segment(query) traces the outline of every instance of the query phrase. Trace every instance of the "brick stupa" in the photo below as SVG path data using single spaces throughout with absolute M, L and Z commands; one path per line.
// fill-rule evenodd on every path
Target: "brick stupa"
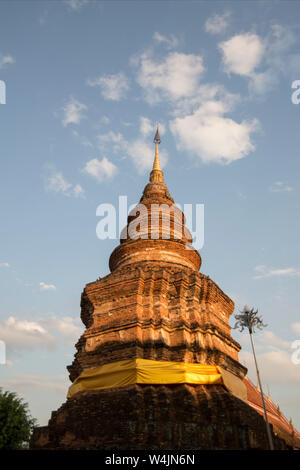
M 156 147 L 154 165 L 140 202 L 147 209 L 132 211 L 128 217 L 128 224 L 122 233 L 121 242 L 110 256 L 109 265 L 111 273 L 101 279 L 86 285 L 81 297 L 81 317 L 86 329 L 76 345 L 77 352 L 73 363 L 68 368 L 72 385 L 66 401 L 51 417 L 47 426 L 36 428 L 31 439 L 31 448 L 36 449 L 221 449 L 268 449 L 268 443 L 264 418 L 248 404 L 245 378 L 247 370 L 238 360 L 240 345 L 232 338 L 229 319 L 234 310 L 234 303 L 209 277 L 199 272 L 201 261 L 200 254 L 191 246 L 192 236 L 184 226 L 184 214 L 176 207 L 165 183 L 159 160 L 158 149 L 160 139 L 158 130 L 154 140 Z M 110 375 L 102 372 L 120 364 L 162 365 L 163 369 L 159 383 L 148 382 L 142 371 L 132 377 L 142 376 L 142 381 L 137 380 L 114 382 Z M 171 383 L 164 379 L 177 364 L 182 369 L 200 365 L 210 366 L 222 372 L 222 379 L 211 383 L 199 383 L 184 371 L 184 379 Z M 83 374 L 101 370 L 102 382 L 85 380 Z M 272 431 L 276 449 L 288 449 L 288 443 Z M 171 231 L 167 237 L 165 231 L 164 216 L 168 217 L 171 206 Z

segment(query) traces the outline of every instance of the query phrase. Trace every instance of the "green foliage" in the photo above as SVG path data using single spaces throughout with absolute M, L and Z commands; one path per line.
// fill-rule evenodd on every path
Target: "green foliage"
M 0 390 L 0 449 L 12 450 L 24 448 L 29 441 L 35 423 L 35 419 L 30 416 L 27 403 L 26 403 L 14 393 Z

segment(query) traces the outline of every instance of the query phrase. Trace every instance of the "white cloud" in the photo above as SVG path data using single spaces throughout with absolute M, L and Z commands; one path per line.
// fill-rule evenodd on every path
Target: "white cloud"
M 151 169 L 153 164 L 154 158 L 154 147 L 143 139 L 144 138 L 140 138 L 135 140 L 128 145 L 127 153 L 132 160 L 139 173 L 143 173 L 146 171 Z M 167 159 L 167 153 L 163 149 L 160 153 L 160 161 L 162 167 L 166 165 Z
M 152 122 L 148 118 L 144 117 L 140 117 L 140 131 L 142 135 L 146 137 L 147 136 L 154 132 L 155 127 L 154 126 Z
M 103 180 L 107 178 L 111 178 L 115 175 L 117 171 L 117 167 L 105 157 L 101 160 L 101 161 L 96 158 L 92 159 L 86 163 L 86 165 L 83 171 L 88 174 L 94 177 L 98 182 L 102 182 Z
M 168 54 L 162 59 L 158 60 L 153 57 L 153 50 L 148 50 L 131 61 L 137 68 L 137 81 L 145 92 L 145 99 L 151 104 L 163 100 L 172 106 L 172 113 L 174 117 L 169 123 L 170 129 L 175 138 L 177 148 L 192 153 L 205 162 L 229 163 L 246 156 L 255 149 L 252 139 L 252 134 L 259 129 L 259 122 L 255 119 L 236 122 L 227 115 L 240 100 L 239 96 L 228 92 L 221 86 L 217 84 L 200 84 L 204 69 L 202 57 L 198 55 L 173 52 Z M 141 117 L 140 130 L 142 137 L 130 144 L 127 152 L 131 157 L 141 172 L 150 166 L 150 154 L 147 150 L 148 146 L 144 141 L 151 131 L 152 125 L 148 118 Z M 145 157 L 139 156 L 145 151 Z
M 200 77 L 202 76 L 204 69 L 202 57 L 192 54 L 186 54 L 174 52 L 167 55 L 165 59 L 159 62 L 154 61 L 149 53 L 144 53 L 135 61 L 139 68 L 137 76 L 137 81 L 144 90 L 147 101 L 152 102 L 159 101 L 164 98 L 175 100 L 192 96 L 195 92 L 199 84 Z
M 217 84 L 211 84 L 201 84 L 197 89 L 193 95 L 179 100 L 174 103 L 173 111 L 173 115 L 181 117 L 192 113 L 196 111 L 201 107 L 206 106 L 212 110 L 212 108 L 222 109 L 222 112 L 230 112 L 241 100 L 240 95 L 236 94 L 230 93 L 221 85 Z
M 296 323 L 294 323 L 292 324 L 292 328 L 296 333 L 300 335 L 300 322 Z
M 61 192 L 65 194 L 67 194 L 72 185 L 65 180 L 62 174 L 62 173 L 57 172 L 48 178 L 47 183 L 46 189 L 52 191 L 57 192 Z
M 2 262 L 1 264 L 0 262 L 0 267 L 8 267 L 6 268 L 10 267 L 10 264 L 6 262 Z
M 271 331 L 264 330 L 264 331 L 260 333 L 260 338 L 261 344 L 264 349 L 269 348 L 273 350 L 276 349 L 280 348 L 289 349 L 291 344 L 290 342 L 282 339 Z
M 296 41 L 295 35 L 291 28 L 282 26 L 278 24 L 273 24 L 265 38 L 253 33 L 247 33 L 236 35 L 227 41 L 219 44 L 223 57 L 223 63 L 225 71 L 229 73 L 234 73 L 246 77 L 248 81 L 249 90 L 251 94 L 264 94 L 278 85 L 280 76 L 288 74 L 294 76 L 300 69 L 300 58 L 299 54 L 291 54 L 289 51 Z M 260 67 L 259 71 L 256 69 Z
M 65 2 L 71 10 L 75 11 L 79 11 L 83 6 L 87 4 L 89 0 L 65 0 Z
M 94 146 L 91 141 L 90 142 L 87 138 L 83 137 L 81 140 L 81 145 L 83 145 L 85 147 L 94 148 Z
M 205 28 L 206 32 L 213 34 L 217 34 L 224 33 L 227 28 L 228 28 L 229 22 L 230 13 L 228 12 L 227 12 L 222 15 L 215 14 L 207 19 L 207 20 L 205 24 Z
M 52 284 L 47 284 L 43 282 L 40 282 L 39 284 L 41 292 L 42 291 L 56 290 L 56 286 Z
M 152 143 L 155 131 L 155 125 L 147 118 L 143 116 L 140 119 L 139 137 L 130 141 L 125 140 L 122 133 L 110 131 L 104 134 L 100 134 L 98 137 L 100 150 L 110 145 L 110 151 L 117 152 L 122 151 L 122 158 L 130 157 L 134 164 L 138 172 L 142 174 L 146 171 L 151 169 L 154 161 L 154 146 Z M 117 170 L 117 167 L 105 157 L 104 157 L 102 161 L 95 159 L 90 160 L 85 166 L 84 171 L 96 178 L 99 182 L 103 181 L 105 177 L 113 177 Z M 164 166 L 167 161 L 167 152 L 163 149 L 160 153 L 161 166 Z M 162 136 L 165 132 L 165 128 L 164 124 L 160 124 L 159 129 Z M 152 134 L 151 139 L 148 137 Z
M 71 197 L 80 198 L 84 198 L 84 191 L 80 184 L 74 185 L 70 184 L 63 176 L 61 172 L 53 171 L 52 175 L 48 177 L 45 185 L 45 189 L 52 192 L 61 193 L 66 196 Z
M 179 45 L 179 41 L 177 37 L 172 34 L 168 37 L 163 35 L 158 32 L 155 32 L 153 35 L 153 40 L 159 44 L 164 44 L 168 49 L 172 49 L 177 47 Z
M 289 192 L 293 191 L 294 188 L 281 181 L 277 181 L 269 187 L 269 190 L 272 192 Z
M 296 42 L 296 38 L 293 31 L 288 27 L 283 26 L 278 24 L 271 25 L 270 31 L 266 39 L 267 47 L 267 53 L 266 58 L 269 65 L 274 65 L 278 68 L 283 68 L 285 63 L 283 55 L 287 53 L 291 46 Z
M 31 351 L 37 349 L 54 349 L 57 345 L 59 340 L 66 339 L 73 342 L 78 339 L 83 330 L 83 329 L 79 324 L 79 320 L 75 320 L 70 317 L 64 317 L 60 318 L 56 317 L 42 318 L 32 321 L 17 318 L 11 315 L 8 319 L 0 323 L 0 338 L 5 342 L 7 349 L 14 352 L 19 351 Z
M 84 191 L 81 185 L 79 184 L 78 184 L 73 187 L 73 194 L 75 198 L 83 198 L 84 196 Z
M 117 73 L 119 74 L 115 74 L 102 76 L 94 80 L 87 80 L 88 86 L 98 86 L 101 88 L 101 92 L 102 96 L 106 99 L 115 101 L 119 101 L 126 96 L 126 94 L 129 89 L 129 82 L 126 76 L 122 73 Z
M 70 124 L 79 124 L 81 120 L 85 117 L 83 113 L 83 111 L 87 109 L 87 106 L 81 103 L 77 100 L 72 97 L 71 97 L 69 101 L 66 104 L 63 109 L 64 113 L 64 117 L 62 121 L 63 126 L 66 126 Z
M 250 92 L 258 94 L 263 94 L 273 89 L 279 82 L 280 75 L 283 74 L 292 73 L 294 61 L 293 60 L 293 55 L 289 53 L 289 50 L 295 42 L 295 38 L 294 34 L 290 28 L 276 24 L 271 26 L 270 30 L 266 37 L 262 39 L 264 46 L 264 62 L 265 70 L 258 72 L 253 72 L 249 79 L 249 86 Z
M 97 137 L 99 142 L 99 147 L 102 152 L 104 148 L 108 145 L 110 145 L 110 149 L 111 147 L 114 153 L 118 152 L 121 150 L 125 150 L 128 144 L 121 133 L 116 133 L 112 131 L 106 132 L 108 133 L 98 135 Z
M 4 56 L 5 55 L 0 55 L 0 69 L 4 68 L 6 65 L 11 64 L 15 62 L 15 60 L 12 56 L 8 55 Z
M 228 73 L 233 73 L 244 76 L 251 76 L 251 75 L 262 60 L 265 48 L 262 40 L 257 34 L 245 33 L 243 34 L 235 35 L 230 39 L 219 44 L 219 48 L 221 49 L 223 56 L 222 58 L 225 71 Z
M 116 133 L 112 131 L 107 132 L 109 133 L 99 135 L 98 137 L 100 141 L 106 142 L 117 143 L 121 143 L 124 139 L 123 140 L 123 135 L 120 133 Z
M 290 352 L 283 350 L 273 350 L 257 354 L 257 358 L 262 378 L 264 383 L 275 384 L 281 384 L 290 385 L 294 383 L 300 384 L 299 366 L 295 365 L 291 360 L 292 349 Z M 249 374 L 255 382 L 256 375 L 252 352 L 242 351 L 239 355 L 241 362 L 245 362 Z
M 149 118 L 142 116 L 140 118 L 140 132 L 144 138 L 152 135 L 154 137 L 156 129 L 156 123 L 152 122 Z M 163 123 L 159 123 L 159 132 L 161 136 L 165 134 L 165 126 Z
M 142 116 L 140 119 L 140 134 L 135 140 L 129 141 L 125 140 L 122 133 L 110 131 L 104 134 L 98 135 L 99 147 L 102 151 L 105 146 L 110 145 L 110 151 L 118 152 L 122 149 L 123 157 L 127 156 L 131 158 L 137 170 L 141 174 L 152 168 L 154 157 L 154 147 L 152 143 L 152 140 L 154 136 L 155 128 L 154 123 L 151 123 L 150 119 Z M 101 182 L 106 177 L 114 176 L 117 169 L 115 165 L 110 162 L 106 157 L 100 162 L 96 158 L 87 163 L 84 171 L 97 178 Z M 167 159 L 167 152 L 163 149 L 160 153 L 160 158 L 162 166 L 166 165 Z M 164 124 L 160 124 L 159 129 L 162 136 L 165 132 L 165 128 Z M 148 138 L 152 133 L 152 139 Z
M 0 324 L 0 337 L 5 343 L 8 348 L 14 350 L 31 350 L 39 348 L 52 349 L 56 343 L 55 338 L 44 328 L 36 321 L 19 320 L 12 316 L 7 319 L 7 320 Z
M 68 385 L 65 378 L 59 377 L 51 377 L 33 376 L 26 374 L 18 374 L 16 379 L 12 379 L 6 380 L 2 382 L 4 388 L 16 391 L 23 396 L 27 394 L 29 390 L 43 390 L 47 391 L 52 390 L 56 392 L 66 392 L 67 387 Z
M 73 341 L 77 340 L 82 332 L 83 328 L 84 327 L 78 326 L 79 320 L 75 320 L 71 317 L 64 317 L 60 318 L 56 317 L 50 317 L 52 318 L 41 319 L 40 324 L 45 328 L 50 331 L 60 333 L 63 337 Z
M 278 384 L 282 383 L 290 385 L 300 383 L 299 365 L 293 364 L 292 359 L 293 350 L 291 346 L 293 342 L 284 340 L 271 331 L 264 330 L 264 331 L 256 333 L 254 339 L 257 358 L 261 374 L 264 383 L 273 384 Z M 244 346 L 241 352 L 239 354 L 239 358 L 240 362 L 244 363 L 248 369 L 249 375 L 254 382 L 256 381 L 256 374 L 252 350 L 251 352 L 245 349 L 244 348 L 251 348 L 249 338 L 242 336 Z
M 291 277 L 300 276 L 300 269 L 292 267 L 276 269 L 267 267 L 268 266 L 263 265 L 259 265 L 254 268 L 255 270 L 258 274 L 253 277 L 253 279 L 260 279 L 272 277 L 289 276 Z
M 270 68 L 263 72 L 259 72 L 253 73 L 249 77 L 249 90 L 251 94 L 256 94 L 261 95 L 273 89 L 276 84 L 277 84 L 278 80 L 276 73 Z
M 180 150 L 186 150 L 194 154 L 206 163 L 210 162 L 225 163 L 227 164 L 244 157 L 255 149 L 254 145 L 251 141 L 251 134 L 258 129 L 258 120 L 237 122 L 225 116 L 229 109 L 226 99 L 224 101 L 215 99 L 202 104 L 191 114 L 176 118 L 170 122 L 170 129 L 177 140 L 177 148 Z

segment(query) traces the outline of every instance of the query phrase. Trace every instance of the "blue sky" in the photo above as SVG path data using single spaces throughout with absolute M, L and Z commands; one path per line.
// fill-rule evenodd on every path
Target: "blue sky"
M 7 365 L 0 365 L 1 383 L 5 388 L 16 391 L 28 401 L 33 415 L 43 424 L 65 399 L 68 382 L 66 368 L 75 353 L 74 345 L 83 329 L 79 319 L 81 293 L 86 283 L 107 274 L 109 255 L 118 242 L 114 240 L 99 240 L 96 236 L 96 207 L 102 203 L 118 204 L 118 195 L 127 195 L 129 205 L 137 202 L 147 181 L 154 153 L 152 140 L 156 120 L 161 123 L 162 142 L 160 148 L 166 182 L 176 203 L 205 204 L 205 243 L 202 251 L 202 272 L 210 276 L 236 303 L 236 313 L 245 303 L 258 308 L 269 328 L 255 336 L 264 385 L 283 411 L 300 428 L 299 394 L 300 366 L 292 362 L 292 342 L 300 338 L 299 299 L 299 188 L 300 106 L 292 103 L 292 83 L 300 78 L 300 4 L 292 1 L 211 2 L 49 1 L 0 1 L 0 79 L 6 83 L 6 105 L 0 105 L 0 206 L 1 210 L 0 289 L 0 338 L 7 343 Z M 243 348 L 239 358 L 248 365 L 250 378 L 255 379 L 247 334 L 232 332 Z

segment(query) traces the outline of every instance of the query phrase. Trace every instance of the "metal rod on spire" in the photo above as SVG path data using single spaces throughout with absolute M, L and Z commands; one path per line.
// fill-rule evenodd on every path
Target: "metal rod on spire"
M 156 132 L 154 139 L 154 143 L 156 144 L 160 144 L 161 141 L 159 131 L 159 124 L 157 121 Z
M 150 181 L 152 182 L 156 181 L 157 182 L 164 182 L 163 174 L 161 170 L 160 162 L 159 157 L 159 153 L 158 146 L 161 142 L 161 140 L 159 132 L 159 125 L 157 121 L 156 131 L 153 142 L 155 143 L 155 156 L 153 164 L 153 167 L 150 176 Z
M 157 125 L 156 132 L 154 139 L 155 147 L 155 157 L 153 165 L 153 170 L 157 170 L 161 171 L 159 156 L 159 153 L 158 146 L 161 142 L 159 131 L 159 124 L 157 121 Z

